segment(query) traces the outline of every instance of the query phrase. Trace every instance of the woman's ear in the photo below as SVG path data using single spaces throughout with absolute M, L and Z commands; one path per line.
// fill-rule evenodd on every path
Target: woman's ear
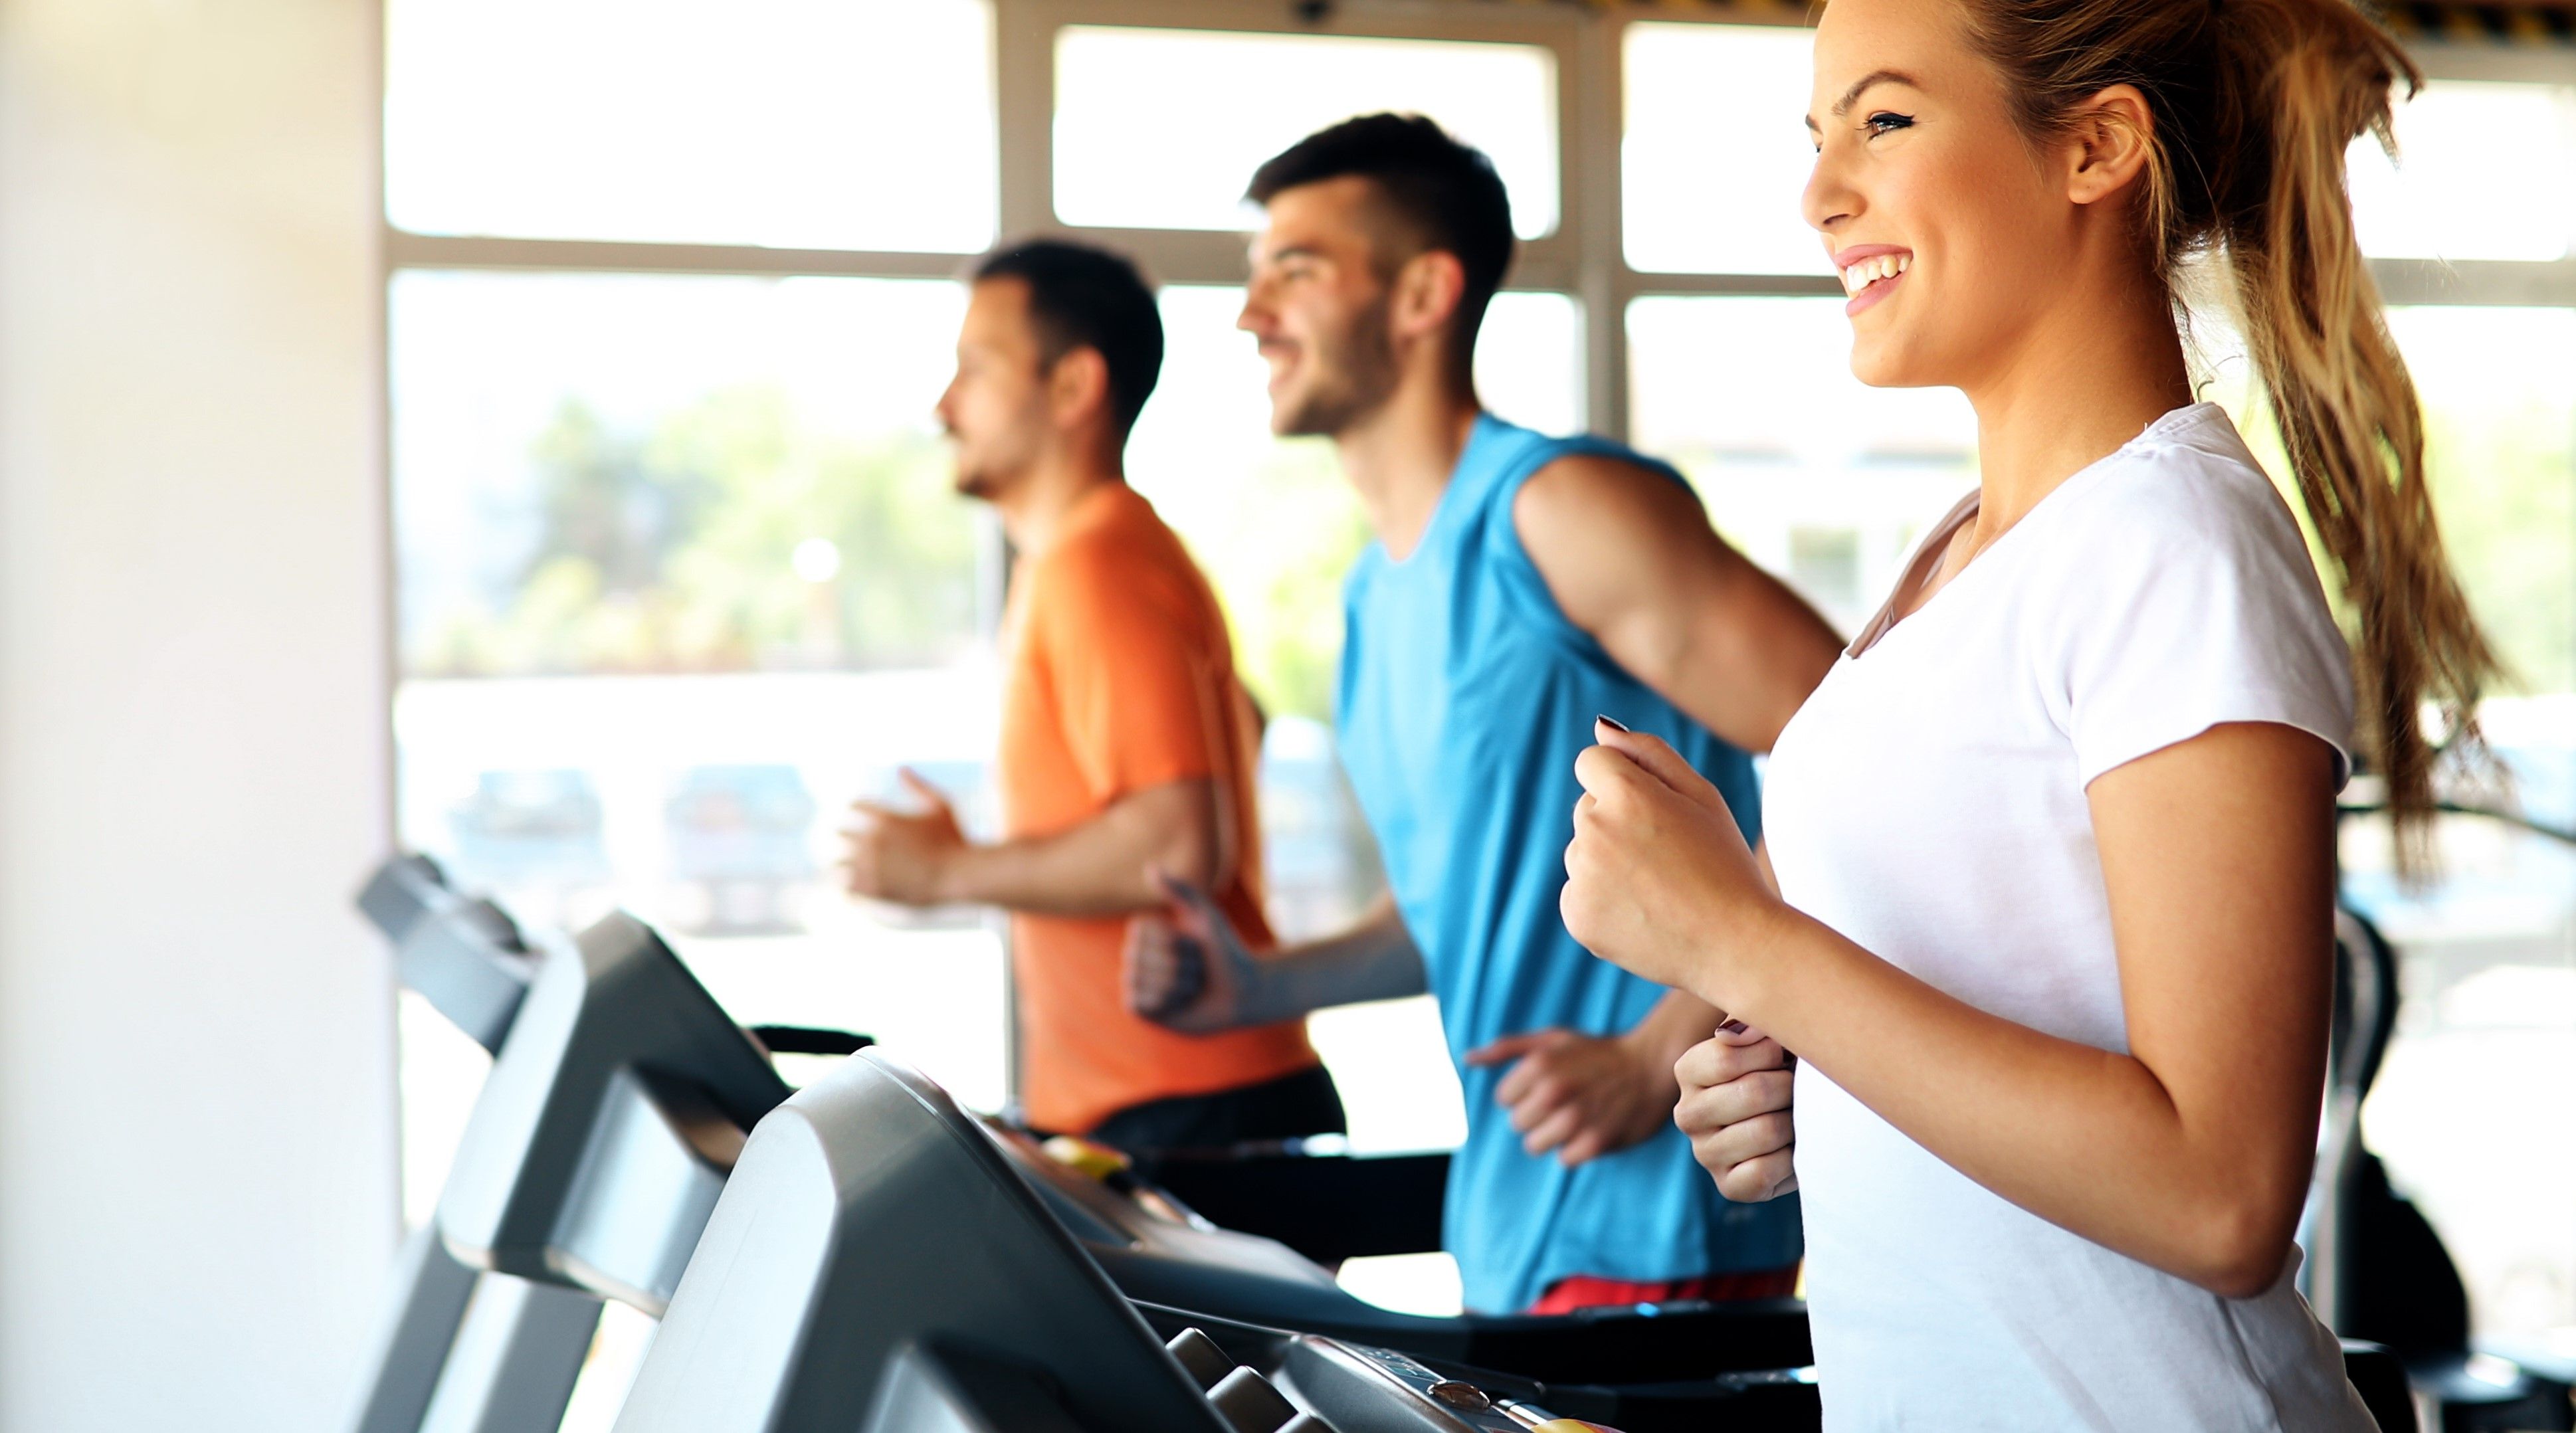
M 2154 116 L 2142 92 L 2132 85 L 2120 84 L 2107 87 L 2082 104 L 2065 131 L 2064 150 L 2067 199 L 2079 205 L 2090 205 L 2125 191 L 2147 167 L 2154 138 Z

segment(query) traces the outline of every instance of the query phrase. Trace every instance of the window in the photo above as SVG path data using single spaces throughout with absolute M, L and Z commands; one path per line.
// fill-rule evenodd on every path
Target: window
M 997 215 L 989 8 L 975 0 L 929 0 L 851 5 L 828 0 L 749 0 L 716 8 L 665 0 L 623 5 L 609 0 L 389 0 L 385 121 L 387 217 L 404 231 L 429 234 L 667 241 L 854 249 L 976 251 L 992 241 Z
M 1626 113 L 1622 151 L 1626 262 L 1640 271 L 1814 275 L 1826 270 L 1820 241 L 1801 219 L 1799 200 L 1815 155 L 1802 121 L 1809 107 L 1811 33 L 1801 28 L 1640 22 L 1628 27 L 1624 44 Z M 1707 142 L 1712 134 L 1730 137 L 1723 145 Z
M 1856 631 L 1892 587 L 1913 543 L 1975 485 L 1975 423 L 1963 399 L 1947 390 L 1868 390 L 1848 373 L 1848 331 L 1835 298 L 1665 297 L 1638 298 L 1627 311 L 1634 438 L 1643 449 L 1675 461 L 1698 488 L 1719 531 L 1754 560 L 1782 577 L 1844 633 Z
M 1388 111 L 1429 113 L 1492 156 L 1509 189 L 1517 229 L 1523 237 L 1541 237 L 1558 227 L 1554 57 L 1542 48 L 1500 44 L 1071 27 L 1057 40 L 1056 211 L 1065 222 L 1101 227 L 1228 230 L 1250 227 L 1242 192 L 1258 164 L 1309 133 L 1354 114 Z
M 391 304 L 402 646 L 405 671 L 428 678 L 940 666 L 973 649 L 980 576 L 975 515 L 953 499 L 932 418 L 964 299 L 948 281 L 412 271 L 395 279 Z
M 2576 1232 L 2563 1215 L 2576 1198 L 2576 1163 L 2549 1142 L 2529 1139 L 2523 1121 L 2536 1091 L 2576 1088 L 2576 849 L 2488 818 L 2443 819 L 2437 837 L 2443 879 L 2428 891 L 2408 891 L 2390 872 L 2384 829 L 2357 822 L 2345 840 L 2346 885 L 2400 950 L 2403 987 L 2399 1032 L 2364 1118 L 2365 1138 L 2386 1160 L 2393 1183 L 2421 1205 L 2460 1265 L 2481 1334 L 2535 1335 L 2576 1322 Z M 2576 462 L 2576 308 L 2414 307 L 2391 315 L 2427 409 L 2429 474 L 2446 543 L 2478 614 L 2511 670 L 2506 690 L 2483 708 L 2488 738 L 2514 778 L 2513 800 L 2524 814 L 2562 829 L 2576 829 Z
M 2374 257 L 2541 262 L 2565 258 L 2576 241 L 2576 191 L 2562 183 L 2532 183 L 2532 176 L 2576 174 L 2576 86 L 2437 78 L 2396 116 L 2398 159 L 2394 165 L 2375 139 L 2364 137 L 2351 150 L 2350 184 L 2364 249 Z
M 2576 67 L 2564 55 L 2466 49 L 2425 52 L 2429 85 L 2397 114 L 2398 164 L 2357 145 L 2352 183 L 2360 233 L 2395 307 L 2390 320 L 2427 412 L 2428 476 L 2452 562 L 2509 671 L 2480 720 L 2512 780 L 2509 802 L 2525 817 L 2562 831 L 2576 829 L 2576 195 L 2528 177 L 2576 166 Z M 2524 1136 L 2515 1112 L 2576 1080 L 2576 848 L 2492 818 L 2444 817 L 2435 836 L 2443 878 L 2428 890 L 2407 890 L 2391 873 L 2384 829 L 2352 822 L 2344 844 L 2347 892 L 2381 924 L 2400 952 L 2404 995 L 2397 1038 L 2363 1120 L 2366 1140 L 2385 1158 L 2393 1184 L 2421 1207 L 2459 1263 L 2481 1335 L 2537 1335 L 2576 1323 L 2576 1233 L 2560 1214 L 2576 1191 L 2576 1167 Z
M 997 702 L 984 635 L 993 550 L 979 515 L 954 497 L 928 415 L 943 383 L 964 295 L 951 281 L 406 270 L 391 285 L 394 479 L 402 679 L 395 700 L 401 837 L 540 926 L 579 926 L 620 903 L 669 933 L 717 995 L 744 1021 L 838 1025 L 878 1034 L 975 1106 L 1005 1100 L 999 942 L 980 920 L 887 923 L 837 897 L 828 878 L 836 813 L 856 795 L 892 795 L 892 767 L 910 763 L 958 792 L 969 815 L 991 819 L 984 781 Z M 413 1162 L 415 1213 L 434 1196 L 442 1158 Z

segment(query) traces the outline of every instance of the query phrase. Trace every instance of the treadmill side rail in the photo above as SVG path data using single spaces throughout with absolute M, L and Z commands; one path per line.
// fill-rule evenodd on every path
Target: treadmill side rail
M 421 1433 L 517 1433 L 558 1428 L 595 1336 L 602 1303 L 588 1293 L 489 1274 L 478 1281 L 472 1305 L 450 1351 L 437 1390 L 419 1426 Z
M 379 1337 L 371 1374 L 351 1425 L 352 1433 L 415 1433 L 421 1426 L 474 1291 L 478 1272 L 456 1260 L 445 1248 L 433 1225 L 413 1232 L 398 1255 L 389 1301 L 390 1311 Z

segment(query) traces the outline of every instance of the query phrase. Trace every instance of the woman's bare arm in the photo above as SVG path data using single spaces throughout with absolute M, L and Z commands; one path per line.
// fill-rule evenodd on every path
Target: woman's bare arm
M 1938 1157 L 2009 1201 L 2083 1236 L 2230 1297 L 2259 1293 L 2279 1276 L 2309 1177 L 2321 1090 L 2332 972 L 2332 754 L 2321 740 L 2283 725 L 2229 724 L 2106 773 L 2087 790 L 2116 936 L 2130 1050 L 2124 1055 L 2049 1036 L 1976 1009 L 1906 974 L 1773 897 L 1733 829 L 1687 787 L 1699 778 L 1658 742 L 1610 731 L 1579 763 L 1588 795 L 1578 808 L 1565 905 L 1569 924 L 1589 948 L 1651 978 L 1681 985 L 1771 1035 Z

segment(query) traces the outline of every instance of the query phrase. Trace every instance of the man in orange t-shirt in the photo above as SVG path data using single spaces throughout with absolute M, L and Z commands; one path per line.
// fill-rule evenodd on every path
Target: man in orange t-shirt
M 999 252 L 978 267 L 958 347 L 958 371 L 938 410 L 956 444 L 958 490 L 994 504 L 1019 555 L 1003 632 L 1007 658 L 999 770 L 1008 837 L 995 845 L 968 842 L 942 794 L 906 772 L 919 812 L 860 802 L 845 864 L 852 894 L 910 904 L 987 903 L 1011 910 L 1025 1116 L 1033 1126 L 1138 1149 L 1212 1145 L 1342 1130 L 1342 1106 L 1297 1020 L 1195 1037 L 1133 1014 L 1122 987 L 1122 956 L 1130 917 L 1165 908 L 1171 881 L 1211 891 L 1232 921 L 1267 950 L 1254 783 L 1260 720 L 1236 676 L 1225 620 L 1211 589 L 1176 537 L 1122 477 L 1124 440 L 1158 376 L 1164 341 L 1153 295 L 1126 259 L 1085 246 L 1043 240 Z

